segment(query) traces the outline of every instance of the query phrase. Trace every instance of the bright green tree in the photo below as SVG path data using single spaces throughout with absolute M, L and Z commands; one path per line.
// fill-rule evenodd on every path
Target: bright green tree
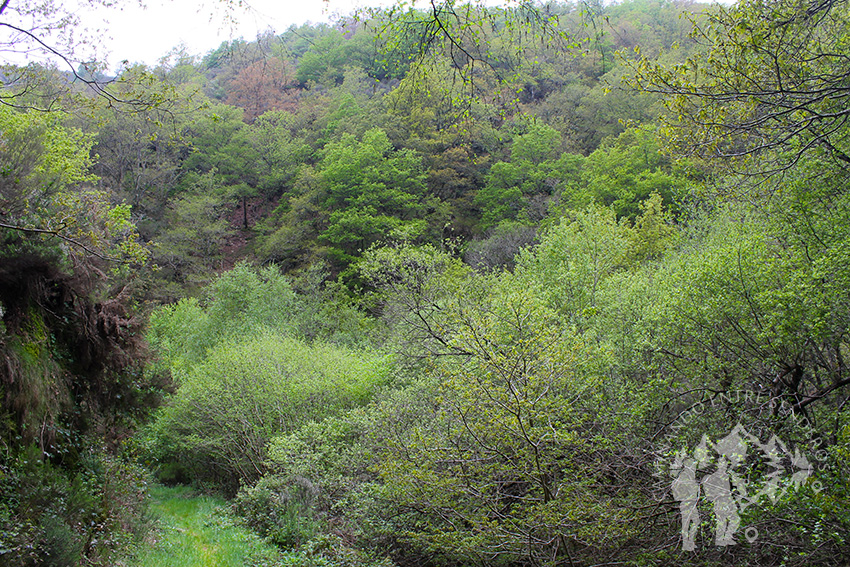
M 586 197 L 576 197 L 581 181 L 580 175 L 584 159 L 580 156 L 561 152 L 561 134 L 547 125 L 533 122 L 526 132 L 515 137 L 511 145 L 511 162 L 495 162 L 487 174 L 485 187 L 477 194 L 475 202 L 481 209 L 481 227 L 485 229 L 504 221 L 517 221 L 533 225 L 538 223 L 548 215 L 550 205 L 561 195 L 569 205 L 586 204 Z
M 411 150 L 394 150 L 385 132 L 375 129 L 366 132 L 360 141 L 347 134 L 338 142 L 332 142 L 326 146 L 322 160 L 318 167 L 318 179 L 324 193 L 324 207 L 331 212 L 328 224 L 320 238 L 331 245 L 329 253 L 336 262 L 346 265 L 381 237 L 415 240 L 423 234 L 426 224 L 421 218 L 428 213 L 428 202 L 425 198 L 425 176 L 420 157 Z
M 625 217 L 633 220 L 640 214 L 642 203 L 652 194 L 659 194 L 668 208 L 677 204 L 686 193 L 689 181 L 685 171 L 668 157 L 661 153 L 661 147 L 656 133 L 652 129 L 635 127 L 625 131 L 615 138 L 605 140 L 599 148 L 589 155 L 584 164 L 583 175 L 588 196 L 600 204 L 613 207 L 619 217 Z
M 188 370 L 182 378 L 180 388 L 163 409 L 149 430 L 152 453 L 169 466 L 166 474 L 180 474 L 185 479 L 210 481 L 231 494 L 243 483 L 252 484 L 265 473 L 268 443 L 275 436 L 290 432 L 311 420 L 319 419 L 366 402 L 377 387 L 387 381 L 387 360 L 380 355 L 351 351 L 342 347 L 317 343 L 309 345 L 297 339 L 278 334 L 258 332 L 251 338 L 219 343 L 211 349 L 201 363 Z

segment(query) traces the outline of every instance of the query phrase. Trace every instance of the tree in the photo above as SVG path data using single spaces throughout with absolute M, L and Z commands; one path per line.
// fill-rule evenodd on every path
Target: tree
M 550 126 L 535 122 L 528 126 L 528 131 L 514 138 L 511 149 L 511 162 L 526 161 L 538 165 L 546 161 L 556 160 L 561 154 L 561 134 Z
M 192 136 L 193 151 L 183 163 L 184 170 L 206 174 L 213 174 L 221 178 L 222 183 L 241 204 L 244 229 L 248 230 L 248 199 L 257 195 L 258 171 L 253 167 L 257 159 L 257 154 L 250 140 L 248 126 L 242 121 L 243 109 L 225 105 L 215 105 L 200 119 L 189 125 L 188 129 Z
M 234 233 L 226 216 L 227 211 L 232 208 L 230 191 L 222 187 L 221 182 L 212 172 L 201 176 L 194 175 L 185 192 L 170 200 L 162 216 L 165 225 L 156 236 L 155 260 L 162 270 L 156 277 L 188 285 L 206 282 L 216 270 L 221 269 L 224 257 L 223 250 L 225 243 Z
M 399 53 L 409 53 L 413 47 L 416 56 L 408 56 L 417 67 L 434 56 L 448 60 L 458 76 L 475 92 L 475 78 L 479 67 L 486 67 L 506 85 L 511 84 L 524 62 L 525 49 L 537 42 L 566 47 L 573 45 L 569 37 L 557 28 L 557 16 L 546 7 L 540 7 L 524 0 L 509 2 L 498 8 L 487 7 L 486 2 L 461 3 L 454 0 L 441 0 L 424 3 L 424 9 L 417 9 L 417 2 L 400 2 L 388 9 L 368 9 L 364 12 L 378 23 L 373 26 L 379 30 L 378 41 L 393 60 Z M 496 36 L 506 38 L 504 42 L 493 41 Z
M 259 116 L 269 110 L 294 110 L 297 100 L 291 89 L 295 86 L 295 72 L 291 63 L 284 59 L 276 57 L 259 61 L 241 69 L 229 82 L 227 86 L 227 96 L 225 100 L 226 104 L 242 107 L 245 111 L 245 118 L 246 122 L 252 122 Z
M 385 132 L 379 129 L 372 129 L 364 134 L 361 141 L 346 133 L 339 142 L 331 142 L 325 147 L 324 156 L 318 168 L 318 176 L 324 192 L 325 206 L 331 213 L 328 225 L 320 238 L 332 245 L 331 252 L 337 262 L 346 265 L 382 236 L 413 240 L 422 235 L 426 224 L 422 218 L 427 211 L 427 202 L 423 199 L 425 191 L 425 176 L 420 157 L 412 150 L 394 150 Z
M 518 276 L 539 287 L 547 300 L 547 304 L 578 329 L 583 332 L 599 307 L 599 293 L 605 280 L 618 272 L 629 268 L 631 261 L 629 254 L 631 228 L 618 221 L 613 210 L 599 205 L 590 205 L 584 210 L 570 213 L 562 218 L 545 232 L 538 247 L 519 257 L 517 269 Z
M 264 192 L 273 193 L 283 190 L 291 185 L 298 172 L 300 165 L 307 162 L 312 156 L 312 150 L 304 139 L 305 134 L 301 129 L 298 118 L 294 114 L 284 111 L 269 111 L 258 117 L 249 128 L 248 135 L 249 141 L 259 159 L 255 166 L 258 174 L 258 186 Z
M 241 484 L 254 482 L 265 472 L 267 443 L 275 436 L 290 433 L 306 423 L 364 403 L 388 378 L 389 358 L 379 353 L 356 350 L 317 341 L 309 344 L 298 337 L 302 306 L 287 279 L 274 267 L 258 269 L 242 264 L 216 278 L 204 291 L 203 302 L 188 298 L 152 313 L 149 337 L 165 368 L 181 385 L 149 429 L 154 455 L 189 478 L 209 480 L 233 495 Z
M 362 280 L 373 289 L 373 299 L 381 308 L 384 320 L 390 324 L 401 351 L 409 358 L 424 358 L 428 356 L 461 355 L 466 353 L 449 345 L 449 334 L 453 328 L 452 317 L 459 290 L 469 283 L 470 269 L 458 259 L 429 245 L 413 246 L 407 242 L 393 245 L 368 249 L 355 265 Z
M 131 285 L 149 251 L 139 243 L 128 205 L 110 202 L 108 195 L 90 186 L 98 180 L 90 172 L 92 137 L 62 124 L 60 114 L 21 111 L 0 105 L 0 303 L 0 441 L 2 445 L 0 489 L 0 530 L 4 543 L 3 563 L 12 565 L 75 564 L 86 562 L 110 562 L 110 542 L 140 525 L 144 498 L 140 472 L 107 454 L 105 447 L 116 447 L 159 400 L 157 391 L 163 386 L 156 377 L 142 374 L 146 355 L 141 337 L 142 321 L 131 311 Z
M 476 155 L 471 148 L 464 146 L 453 146 L 428 157 L 429 166 L 427 181 L 428 192 L 450 207 L 451 215 L 450 222 L 443 225 L 446 233 L 439 240 L 443 240 L 449 235 L 462 237 L 469 236 L 473 233 L 479 212 L 474 204 L 474 197 L 483 184 L 484 175 L 489 165 L 489 157 Z
M 549 206 L 558 195 L 562 195 L 573 205 L 582 205 L 581 198 L 573 199 L 573 194 L 579 182 L 581 168 L 584 161 L 581 156 L 560 153 L 561 134 L 549 126 L 535 123 L 530 125 L 526 132 L 515 137 L 511 149 L 511 162 L 495 162 L 486 176 L 486 185 L 477 195 L 475 201 L 482 211 L 481 227 L 486 229 L 505 221 L 517 221 L 532 225 L 540 222 L 548 213 Z
M 667 206 L 675 209 L 685 194 L 690 181 L 687 175 L 686 163 L 682 161 L 675 162 L 662 152 L 656 131 L 648 127 L 631 127 L 615 138 L 606 139 L 585 161 L 582 173 L 587 196 L 600 204 L 613 207 L 619 218 L 635 219 L 640 212 L 641 204 L 652 194 L 659 194 Z
M 694 26 L 692 37 L 703 48 L 684 63 L 668 68 L 643 58 L 637 66 L 637 84 L 642 90 L 667 94 L 668 130 L 675 149 L 685 155 L 728 158 L 725 163 L 744 173 L 774 173 L 791 167 L 814 149 L 823 149 L 842 162 L 850 163 L 846 123 L 850 114 L 850 74 L 847 70 L 846 48 L 850 18 L 850 4 L 840 0 L 812 1 L 780 0 L 775 2 L 745 1 L 728 8 L 720 6 L 708 13 L 706 23 Z
M 97 88 L 101 86 L 97 80 L 79 75 L 76 52 L 81 46 L 70 31 L 80 25 L 79 17 L 55 0 L 48 0 L 43 2 L 28 0 L 3 0 L 0 4 L 0 29 L 4 33 L 0 38 L 0 45 L 6 59 L 2 64 L 4 92 L 0 96 L 0 104 L 26 105 L 35 103 L 32 98 L 26 99 L 49 80 L 49 76 L 41 75 L 38 65 L 32 64 L 26 67 L 18 67 L 24 57 L 40 57 L 50 66 L 50 61 L 58 59 L 67 65 L 67 70 L 72 76 Z M 108 5 L 107 0 L 90 0 L 90 5 Z M 48 92 L 45 108 L 51 109 L 57 100 L 50 100 Z
M 193 109 L 184 107 L 178 115 L 167 112 L 153 112 L 133 113 L 115 107 L 97 110 L 86 126 L 91 130 L 97 124 L 94 149 L 98 158 L 93 164 L 93 170 L 100 178 L 100 185 L 117 197 L 126 198 L 137 214 L 142 214 L 149 218 L 158 218 L 166 203 L 168 195 L 178 180 L 181 162 L 188 150 L 188 142 L 179 133 L 180 123 Z
M 97 180 L 90 174 L 92 137 L 76 129 L 64 128 L 58 115 L 16 111 L 8 107 L 0 107 L 0 123 L 3 133 L 0 143 L 0 155 L 4 159 L 0 170 L 0 228 L 4 234 L 3 253 L 20 254 L 40 249 L 40 253 L 57 252 L 56 239 L 71 246 L 64 254 L 79 261 L 88 256 L 104 259 L 143 262 L 149 252 L 138 242 L 135 228 L 130 221 L 130 209 L 126 204 L 112 205 L 105 193 L 86 186 Z
M 180 388 L 152 426 L 160 457 L 179 464 L 187 478 L 210 480 L 232 495 L 241 484 L 252 484 L 265 473 L 267 444 L 275 436 L 291 432 L 311 420 L 319 419 L 364 403 L 376 388 L 386 381 L 386 359 L 373 353 L 351 351 L 342 347 L 319 344 L 309 345 L 295 338 L 261 332 L 257 336 L 214 346 L 202 361 L 182 377 Z
M 387 74 L 397 74 L 399 79 L 403 74 L 403 62 L 402 69 L 390 70 L 380 58 L 372 31 L 369 26 L 360 25 L 353 19 L 343 22 L 341 29 L 332 29 L 322 26 L 312 31 L 319 36 L 312 41 L 308 50 L 299 58 L 297 76 L 300 83 L 305 86 L 318 84 L 328 87 L 339 85 L 344 81 L 346 72 L 350 69 L 357 69 L 367 73 L 372 87 L 379 80 L 387 78 Z
M 608 425 L 605 387 L 595 364 L 602 360 L 542 302 L 538 289 L 506 274 L 500 278 L 488 276 L 444 304 L 431 323 L 444 333 L 448 355 L 433 361 L 435 387 L 421 409 L 425 414 L 399 433 L 387 426 L 377 468 L 383 483 L 377 493 L 389 508 L 390 525 L 403 540 L 448 559 L 491 564 L 562 564 L 599 558 L 600 548 L 629 533 L 622 501 L 627 494 L 607 486 L 612 481 L 607 472 L 608 449 L 617 443 Z M 390 420 L 405 409 L 389 407 Z M 605 430 L 605 443 L 596 434 Z
M 79 349 L 69 360 L 84 359 L 99 348 L 105 351 L 119 349 L 120 339 L 112 334 L 121 335 L 131 326 L 125 307 L 126 294 L 118 293 L 104 304 L 91 305 L 89 294 L 103 293 L 111 275 L 114 283 L 125 285 L 134 268 L 145 263 L 150 251 L 139 242 L 127 204 L 111 204 L 106 194 L 88 186 L 97 180 L 90 173 L 92 137 L 62 125 L 58 115 L 20 111 L 0 105 L 0 163 L 0 257 L 3 267 L 0 302 L 4 324 L 0 329 L 4 349 L 13 348 L 10 341 L 51 341 L 50 332 L 60 333 L 57 327 L 70 326 L 62 333 L 78 333 Z M 23 360 L 19 366 L 12 362 L 4 368 L 6 386 L 25 387 L 26 379 L 16 385 L 16 375 L 27 370 Z M 110 308 L 116 321 L 94 331 L 89 326 L 98 324 L 97 317 L 108 318 Z M 111 361 L 80 360 L 83 369 L 88 365 L 108 369 Z M 23 436 L 31 435 L 27 424 L 19 424 Z M 52 353 L 49 349 L 43 352 L 45 364 L 51 359 Z M 83 340 L 87 333 L 92 333 L 92 345 Z M 25 414 L 30 411 L 22 401 L 22 409 Z M 17 354 L 11 353 L 9 361 L 16 360 Z M 71 316 L 59 314 L 79 310 Z M 45 414 L 45 424 L 53 418 Z M 49 374 L 49 365 L 42 369 Z

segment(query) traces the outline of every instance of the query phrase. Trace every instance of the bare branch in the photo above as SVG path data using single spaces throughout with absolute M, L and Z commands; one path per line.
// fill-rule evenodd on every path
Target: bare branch
M 18 226 L 0 222 L 0 228 L 10 229 L 27 233 L 42 234 L 56 237 L 70 244 L 83 250 L 87 253 L 91 255 L 106 261 L 118 263 L 131 263 L 123 259 L 108 256 L 98 252 L 80 241 L 69 237 L 56 230 L 44 229 L 39 228 Z

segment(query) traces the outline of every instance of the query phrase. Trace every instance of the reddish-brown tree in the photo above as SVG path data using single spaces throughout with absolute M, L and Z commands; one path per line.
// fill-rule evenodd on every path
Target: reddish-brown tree
M 244 68 L 227 83 L 227 96 L 225 102 L 230 105 L 241 107 L 245 110 L 245 120 L 251 122 L 258 116 L 269 110 L 284 110 L 293 111 L 297 108 L 298 93 L 296 89 L 295 68 L 289 61 L 275 56 L 252 64 Z

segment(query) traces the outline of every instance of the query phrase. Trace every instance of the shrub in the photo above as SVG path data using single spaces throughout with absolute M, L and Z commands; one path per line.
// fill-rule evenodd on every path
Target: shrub
M 205 362 L 192 369 L 184 378 L 181 387 L 147 432 L 147 443 L 152 456 L 163 462 L 176 463 L 185 470 L 173 472 L 200 480 L 212 482 L 226 493 L 234 494 L 241 483 L 253 483 L 264 473 L 267 444 L 273 436 L 291 431 L 310 420 L 324 417 L 365 403 L 378 386 L 386 382 L 389 375 L 389 358 L 367 351 L 356 351 L 333 345 L 310 343 L 268 332 L 243 342 L 224 342 L 211 351 Z
M 232 507 L 233 511 L 242 518 L 246 525 L 258 533 L 284 549 L 296 547 L 303 544 L 319 532 L 320 523 L 313 509 L 312 504 L 318 493 L 318 489 L 308 479 L 301 477 L 290 480 L 276 475 L 270 475 L 262 478 L 254 487 L 241 489 L 235 498 Z
M 39 450 L 35 447 L 24 451 L 2 468 L 0 481 L 0 566 L 28 566 L 32 565 L 71 566 L 83 562 L 108 564 L 134 540 L 142 536 L 146 526 L 146 473 L 136 466 L 96 451 L 84 454 L 75 470 L 67 470 L 42 459 Z

